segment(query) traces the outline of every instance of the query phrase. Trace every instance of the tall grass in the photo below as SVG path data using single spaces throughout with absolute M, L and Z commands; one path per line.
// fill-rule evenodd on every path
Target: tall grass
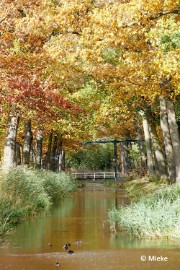
M 142 197 L 138 202 L 132 203 L 128 206 L 110 210 L 108 214 L 111 230 L 125 230 L 135 236 L 142 238 L 180 238 L 180 185 L 174 185 L 170 187 L 165 187 L 160 190 L 154 192 L 154 194 L 150 194 L 145 197 Z
M 68 175 L 64 173 L 56 173 L 48 171 L 35 170 L 31 170 L 27 168 L 22 167 L 18 167 L 13 169 L 6 174 L 1 174 L 0 181 L 0 235 L 5 233 L 11 229 L 13 225 L 18 223 L 29 216 L 35 214 L 40 211 L 47 208 L 54 202 L 59 200 L 63 197 L 68 193 L 73 191 L 78 187 L 74 179 Z
M 138 176 L 134 175 L 132 180 L 130 179 L 128 179 L 122 183 L 125 191 L 133 200 L 133 201 L 137 200 L 143 196 L 147 195 L 147 194 L 151 193 L 151 194 L 163 187 L 168 185 L 166 179 L 160 179 L 160 177 L 156 175 L 145 176 L 140 178 Z

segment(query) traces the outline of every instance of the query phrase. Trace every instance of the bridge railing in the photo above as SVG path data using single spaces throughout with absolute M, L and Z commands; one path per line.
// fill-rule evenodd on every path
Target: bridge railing
M 115 173 L 113 172 L 94 172 L 82 173 L 76 172 L 78 173 L 72 173 L 72 174 L 76 179 L 83 180 L 100 180 L 111 179 L 115 179 Z

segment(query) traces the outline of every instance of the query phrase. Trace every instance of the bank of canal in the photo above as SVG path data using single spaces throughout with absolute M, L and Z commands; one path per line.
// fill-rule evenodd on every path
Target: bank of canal
M 0 270 L 50 270 L 58 268 L 57 262 L 61 264 L 60 268 L 66 270 L 87 270 L 115 269 L 140 270 L 148 269 L 167 270 L 178 270 L 180 267 L 180 247 L 178 242 L 163 240 L 144 240 L 134 239 L 123 233 L 115 234 L 110 233 L 107 221 L 107 211 L 115 205 L 125 205 L 128 201 L 123 195 L 122 190 L 115 193 L 113 189 L 105 187 L 100 184 L 92 183 L 94 184 L 87 184 L 84 189 L 77 191 L 69 197 L 62 200 L 58 205 L 54 206 L 50 212 L 18 225 L 15 232 L 9 236 L 9 244 L 0 248 Z M 70 248 L 75 252 L 73 254 L 69 254 L 63 249 L 63 245 L 68 242 L 72 243 Z M 161 261 L 157 259 L 162 257 L 168 259 Z M 76 245 L 77 240 L 82 242 Z

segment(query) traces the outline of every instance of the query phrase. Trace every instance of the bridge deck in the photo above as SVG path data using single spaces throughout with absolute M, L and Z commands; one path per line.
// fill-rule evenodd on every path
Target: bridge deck
M 100 180 L 111 179 L 115 179 L 115 173 L 113 172 L 94 172 L 84 173 L 80 173 L 76 172 L 78 173 L 72 173 L 72 174 L 76 179 L 81 180 Z

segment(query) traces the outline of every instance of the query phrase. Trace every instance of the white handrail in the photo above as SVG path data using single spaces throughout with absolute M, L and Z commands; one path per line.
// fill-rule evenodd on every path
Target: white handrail
M 75 178 L 79 178 L 86 179 L 92 178 L 93 180 L 101 178 L 104 179 L 112 177 L 115 178 L 115 172 L 95 172 L 81 173 L 75 172 L 77 173 L 73 173 L 71 174 L 75 176 Z

